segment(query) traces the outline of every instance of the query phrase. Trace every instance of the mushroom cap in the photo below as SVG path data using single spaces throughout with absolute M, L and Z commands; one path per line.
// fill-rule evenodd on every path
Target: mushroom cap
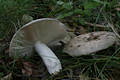
M 58 21 L 59 20 L 48 18 L 44 18 L 40 19 L 34 20 L 26 24 L 15 33 L 10 43 L 9 52 L 10 52 L 10 56 L 19 57 L 29 56 L 33 53 L 33 49 L 34 45 L 36 42 L 37 41 L 39 41 L 48 45 L 52 45 L 52 43 L 56 42 L 63 39 L 66 36 L 65 25 Z
M 105 49 L 114 44 L 116 40 L 116 37 L 114 33 L 113 32 L 99 31 L 98 32 L 94 32 L 86 34 L 83 34 L 78 36 L 74 38 L 67 44 L 65 45 L 67 46 L 65 46 L 63 51 L 67 53 L 72 56 L 78 56 L 85 55 L 95 52 Z

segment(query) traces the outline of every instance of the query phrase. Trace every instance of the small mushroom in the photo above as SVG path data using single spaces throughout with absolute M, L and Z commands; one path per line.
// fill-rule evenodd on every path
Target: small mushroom
M 94 32 L 86 34 L 83 34 L 73 38 L 68 44 L 65 45 L 67 46 L 65 46 L 63 51 L 67 53 L 72 56 L 78 56 L 85 55 L 99 51 L 107 48 L 115 43 L 116 39 L 116 37 L 114 33 L 112 32 L 100 31 L 98 32 Z
M 61 40 L 66 36 L 66 32 L 64 28 L 65 26 L 65 25 L 58 21 L 59 20 L 48 18 L 42 18 L 44 19 L 40 19 L 34 20 L 25 25 L 16 32 L 11 41 L 10 44 L 9 50 L 10 54 L 11 57 L 18 58 L 26 56 L 30 57 L 32 53 L 33 55 L 34 49 L 32 48 L 36 48 L 35 49 L 39 55 L 42 59 L 47 68 L 49 73 L 51 74 L 55 74 L 61 70 L 62 69 L 61 64 L 59 60 L 52 50 L 47 46 L 49 46 L 53 45 L 56 42 Z

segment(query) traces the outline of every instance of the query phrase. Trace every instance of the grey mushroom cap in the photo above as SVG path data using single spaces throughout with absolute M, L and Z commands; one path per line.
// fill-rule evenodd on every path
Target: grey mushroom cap
M 17 56 L 22 57 L 27 56 L 31 56 L 31 55 L 33 52 L 34 51 L 33 48 L 36 41 L 39 41 L 48 45 L 49 46 L 50 44 L 51 46 L 53 42 L 54 43 L 63 39 L 66 35 L 65 25 L 58 21 L 59 20 L 48 18 L 42 18 L 44 19 L 40 19 L 34 20 L 28 23 L 18 30 L 14 35 L 10 43 L 9 52 L 10 52 L 10 56 Z
M 67 44 L 65 45 L 67 46 L 65 46 L 63 51 L 67 53 L 72 56 L 76 56 L 87 55 L 98 51 L 103 50 L 109 47 L 115 43 L 116 39 L 116 37 L 114 33 L 113 32 L 99 31 L 98 32 L 94 32 L 86 34 L 83 34 L 78 36 L 74 38 Z

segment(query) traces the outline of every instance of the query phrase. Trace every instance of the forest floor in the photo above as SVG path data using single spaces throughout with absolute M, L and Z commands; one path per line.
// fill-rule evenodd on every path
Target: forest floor
M 76 57 L 72 57 L 62 51 L 63 50 L 63 46 L 55 50 L 54 51 L 60 60 L 62 64 L 63 69 L 62 70 L 59 74 L 51 76 L 47 71 L 47 70 L 42 61 L 40 57 L 36 54 L 29 58 L 25 58 L 13 59 L 9 56 L 9 48 L 10 42 L 13 36 L 17 30 L 23 26 L 23 22 L 22 19 L 23 15 L 27 15 L 31 16 L 35 21 L 35 19 L 46 18 L 55 18 L 62 22 L 63 23 L 69 28 L 69 32 L 71 32 L 76 36 L 90 32 L 101 31 L 109 31 L 114 32 L 117 36 L 119 38 L 120 31 L 120 4 L 119 0 L 0 0 L 0 76 L 1 80 L 119 80 L 120 70 L 120 45 L 116 44 L 115 44 L 107 49 L 94 53 L 94 55 L 89 55 Z M 118 40 L 118 44 L 119 43 L 119 39 Z

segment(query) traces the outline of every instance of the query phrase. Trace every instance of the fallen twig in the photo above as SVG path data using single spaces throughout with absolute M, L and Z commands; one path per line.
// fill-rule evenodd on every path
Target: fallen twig
M 94 24 L 87 22 L 84 23 L 91 26 L 94 26 L 102 28 L 106 28 L 107 26 L 102 25 L 98 24 Z

